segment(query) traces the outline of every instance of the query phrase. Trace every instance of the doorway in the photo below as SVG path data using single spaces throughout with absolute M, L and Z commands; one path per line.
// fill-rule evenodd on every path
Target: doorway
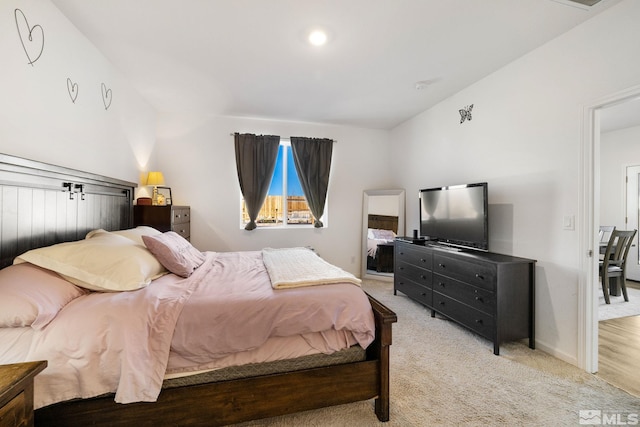
M 625 188 L 626 198 L 625 209 L 626 211 L 625 220 L 626 229 L 639 229 L 639 220 L 638 216 L 640 205 L 640 166 L 628 166 L 626 169 L 626 184 Z M 639 237 L 637 233 L 633 244 L 629 251 L 626 274 L 628 279 L 640 282 L 640 252 L 638 248 Z
M 584 255 L 580 257 L 579 300 L 578 363 L 581 368 L 593 373 L 598 372 L 598 300 L 596 291 L 600 289 L 598 285 L 598 229 L 600 221 L 599 207 L 600 203 L 600 155 L 601 115 L 604 109 L 632 101 L 636 101 L 640 96 L 640 85 L 604 98 L 585 107 L 583 124 L 582 165 L 581 221 L 580 251 Z

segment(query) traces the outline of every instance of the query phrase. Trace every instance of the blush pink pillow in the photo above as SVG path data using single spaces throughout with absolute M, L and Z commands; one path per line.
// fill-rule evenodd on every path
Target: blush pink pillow
M 34 329 L 41 329 L 54 319 L 58 312 L 66 305 L 74 299 L 83 296 L 86 292 L 53 272 L 28 263 L 13 265 L 0 270 L 0 327 L 21 327 L 30 326 Z
M 181 277 L 189 277 L 193 272 L 197 268 L 204 262 L 205 258 L 204 254 L 191 245 L 190 242 L 185 239 L 177 233 L 170 231 L 159 235 L 149 236 L 143 235 L 142 238 L 146 246 L 149 250 L 167 270 Z

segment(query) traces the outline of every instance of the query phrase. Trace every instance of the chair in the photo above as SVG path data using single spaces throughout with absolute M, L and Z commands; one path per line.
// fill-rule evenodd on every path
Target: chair
M 599 267 L 603 291 L 606 304 L 610 304 L 609 291 L 610 279 L 616 278 L 618 284 L 622 290 L 625 301 L 629 301 L 625 282 L 626 278 L 626 262 L 628 253 L 631 246 L 637 230 L 612 230 L 604 255 L 604 259 L 600 260 Z
M 603 242 L 608 242 L 609 239 L 612 231 L 613 231 L 617 228 L 614 226 L 600 226 L 599 229 L 599 241 L 605 243 Z

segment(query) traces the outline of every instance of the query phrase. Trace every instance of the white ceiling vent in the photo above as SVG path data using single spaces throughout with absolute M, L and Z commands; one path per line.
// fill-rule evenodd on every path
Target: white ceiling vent
M 579 8 L 587 10 L 592 6 L 593 6 L 601 1 L 602 0 L 553 0 L 553 1 L 564 4 L 568 6 L 576 7 Z
M 586 6 L 592 6 L 601 1 L 602 0 L 569 0 Z

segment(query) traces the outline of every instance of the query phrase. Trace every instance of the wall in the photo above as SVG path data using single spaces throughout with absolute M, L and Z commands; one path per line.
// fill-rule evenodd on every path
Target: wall
M 324 259 L 356 275 L 360 276 L 361 230 L 363 190 L 389 188 L 388 132 L 341 126 L 262 120 L 257 119 L 168 114 L 160 114 L 158 120 L 157 156 L 159 169 L 163 172 L 167 185 L 171 187 L 174 203 L 191 205 L 192 219 L 192 243 L 201 250 L 224 251 L 258 250 L 264 247 L 313 246 Z M 236 171 L 233 132 L 279 135 L 285 139 L 292 136 L 325 137 L 339 141 L 334 145 L 327 204 L 328 218 L 323 229 L 305 228 L 244 230 L 240 225 L 240 208 L 241 196 Z
M 137 94 L 99 51 L 47 0 L 1 0 L 0 8 L 0 152 L 131 181 L 138 182 L 138 170 L 147 167 L 155 142 L 155 111 Z M 102 82 L 110 92 L 103 101 Z M 28 25 L 20 13 L 15 18 L 15 9 L 20 9 L 26 17 Z M 41 50 L 41 56 L 30 65 L 30 60 L 36 59 Z M 29 28 L 32 32 L 29 42 Z M 69 89 L 67 79 L 71 80 Z
M 395 216 L 399 216 L 398 207 L 398 196 L 373 195 L 369 197 L 368 210 L 368 214 Z
M 626 0 L 494 73 L 394 129 L 391 133 L 394 185 L 406 189 L 408 194 L 414 194 L 419 188 L 482 181 L 489 182 L 490 250 L 536 259 L 536 337 L 538 347 L 572 363 L 577 364 L 579 252 L 581 165 L 582 123 L 584 107 L 594 100 L 640 83 L 640 58 L 637 54 L 640 37 L 640 1 Z M 407 229 L 416 228 L 418 223 L 418 201 L 410 197 L 407 201 Z M 472 119 L 461 124 L 458 110 L 474 103 Z M 576 221 L 575 229 L 565 231 L 563 224 L 565 216 Z
M 640 166 L 640 126 L 623 129 L 601 134 L 600 169 L 600 223 L 604 225 L 615 225 L 618 229 L 637 228 L 632 225 L 626 226 L 624 220 L 626 214 L 625 191 L 624 182 L 627 166 Z

